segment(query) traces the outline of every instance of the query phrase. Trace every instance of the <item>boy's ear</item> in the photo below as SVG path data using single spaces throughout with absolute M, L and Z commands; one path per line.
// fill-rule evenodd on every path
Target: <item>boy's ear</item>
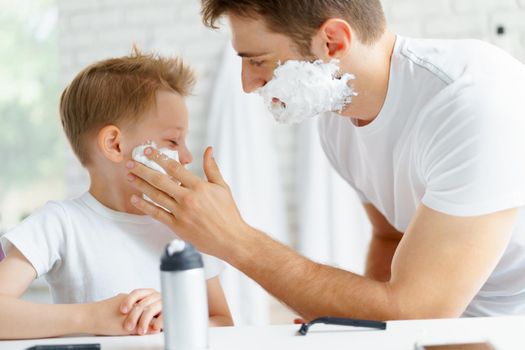
M 108 125 L 99 131 L 97 138 L 97 142 L 99 149 L 106 158 L 116 163 L 120 163 L 124 160 L 124 156 L 121 148 L 122 134 L 121 129 L 114 125 Z
M 318 32 L 314 37 L 312 43 L 313 45 L 317 46 L 317 49 L 321 51 L 318 55 L 320 58 L 329 59 L 340 59 L 349 53 L 353 37 L 352 30 L 349 24 L 341 19 L 333 18 L 327 20 L 321 27 Z

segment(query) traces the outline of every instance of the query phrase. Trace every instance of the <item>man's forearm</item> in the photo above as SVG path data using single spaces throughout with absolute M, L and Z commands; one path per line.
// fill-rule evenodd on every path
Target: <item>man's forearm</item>
M 220 315 L 216 315 L 214 316 L 210 316 L 209 319 L 209 326 L 212 327 L 225 327 L 232 326 L 234 325 L 233 320 L 228 316 Z
M 79 304 L 65 305 L 41 304 L 32 303 L 8 296 L 0 296 L 0 339 L 18 339 L 41 338 L 60 336 L 78 333 L 85 333 L 89 332 L 89 325 L 86 324 L 86 315 L 88 306 Z
M 231 256 L 226 258 L 231 264 L 256 281 L 264 288 L 308 320 L 321 316 L 348 317 L 382 320 L 394 319 L 398 313 L 389 291 L 388 284 L 362 277 L 347 271 L 315 263 L 299 255 L 290 248 L 280 244 L 261 232 L 251 229 L 237 242 L 235 250 Z
M 368 251 L 365 276 L 378 281 L 386 282 L 390 280 L 392 259 L 399 243 L 399 239 L 389 239 L 376 236 L 378 235 L 373 235 L 370 244 L 369 253 Z

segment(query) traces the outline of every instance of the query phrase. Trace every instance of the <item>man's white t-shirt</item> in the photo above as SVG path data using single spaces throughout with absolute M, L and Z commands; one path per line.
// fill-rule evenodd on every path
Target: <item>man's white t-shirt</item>
M 473 40 L 431 40 L 402 38 L 398 35 L 392 59 L 390 78 L 386 100 L 378 117 L 371 123 L 362 127 L 355 126 L 351 119 L 331 113 L 320 117 L 320 136 L 325 153 L 335 169 L 358 193 L 362 201 L 374 205 L 398 231 L 405 232 L 418 207 L 422 204 L 436 211 L 455 216 L 476 216 L 519 207 L 519 217 L 510 242 L 498 265 L 466 310 L 465 316 L 525 314 L 525 66 L 501 50 L 488 44 Z
M 120 293 L 128 293 L 137 288 L 152 288 L 160 292 L 160 259 L 167 244 L 177 237 L 171 229 L 147 216 L 134 215 L 112 210 L 104 206 L 88 192 L 78 198 L 71 200 L 49 202 L 19 225 L 2 236 L 0 241 L 7 256 L 11 247 L 15 246 L 26 257 L 36 270 L 38 277 L 44 276 L 49 285 L 54 303 L 83 303 L 94 302 L 113 297 Z M 206 279 L 216 277 L 224 268 L 224 263 L 213 257 L 203 254 L 204 267 Z

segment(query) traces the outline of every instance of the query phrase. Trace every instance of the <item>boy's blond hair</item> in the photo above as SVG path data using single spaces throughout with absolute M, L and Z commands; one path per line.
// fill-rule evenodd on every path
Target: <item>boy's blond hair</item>
M 89 165 L 90 159 L 86 145 L 87 139 L 107 125 L 127 125 L 139 121 L 145 112 L 155 105 L 155 95 L 157 91 L 162 90 L 174 91 L 182 96 L 186 96 L 191 93 L 195 80 L 192 70 L 185 66 L 180 58 L 166 58 L 150 54 L 143 54 L 135 47 L 131 55 L 123 57 L 109 59 L 92 64 L 80 72 L 62 93 L 60 104 L 60 115 L 63 128 L 73 150 L 83 165 Z

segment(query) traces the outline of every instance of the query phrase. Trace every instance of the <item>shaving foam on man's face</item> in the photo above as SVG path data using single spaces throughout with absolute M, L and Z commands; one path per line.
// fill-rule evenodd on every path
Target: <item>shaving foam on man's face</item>
M 325 112 L 338 112 L 352 102 L 352 98 L 357 94 L 348 82 L 356 78 L 352 75 L 346 73 L 341 76 L 338 75 L 339 69 L 339 63 L 336 59 L 328 63 L 324 63 L 320 60 L 313 62 L 289 60 L 274 71 L 273 79 L 256 91 L 261 95 L 277 121 L 288 124 L 301 122 Z

